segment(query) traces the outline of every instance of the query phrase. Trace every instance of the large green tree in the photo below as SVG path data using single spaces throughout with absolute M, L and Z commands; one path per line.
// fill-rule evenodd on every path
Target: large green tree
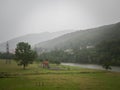
M 15 58 L 18 63 L 18 65 L 22 65 L 23 67 L 24 70 L 25 68 L 28 64 L 32 64 L 32 63 L 36 57 L 36 52 L 32 50 L 30 45 L 29 44 L 24 42 L 19 42 L 21 43 L 18 43 L 16 48 L 15 51 Z

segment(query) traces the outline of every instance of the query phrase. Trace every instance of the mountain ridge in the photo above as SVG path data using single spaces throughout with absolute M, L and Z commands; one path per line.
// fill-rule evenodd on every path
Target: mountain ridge
M 115 39 L 120 39 L 120 22 L 117 23 L 108 25 L 106 25 L 99 27 L 85 30 L 81 30 L 74 32 L 66 34 L 63 35 L 54 39 L 39 43 L 36 45 L 38 49 L 39 48 L 44 48 L 49 50 L 60 49 L 74 48 L 78 47 L 77 48 L 91 45 L 94 46 L 102 41 L 106 40 Z
M 73 32 L 75 30 L 65 30 L 65 31 L 51 32 L 45 32 L 39 33 L 29 34 L 21 36 L 14 38 L 2 43 L 0 43 L 0 52 L 6 52 L 6 44 L 8 41 L 10 50 L 11 51 L 13 52 L 15 49 L 17 43 L 20 42 L 27 42 L 32 46 L 33 46 L 38 43 L 41 42 L 49 40 L 60 36 L 70 32 Z

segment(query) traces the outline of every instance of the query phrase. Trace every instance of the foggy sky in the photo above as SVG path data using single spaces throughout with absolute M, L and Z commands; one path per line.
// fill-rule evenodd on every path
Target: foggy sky
M 52 32 L 56 31 L 73 29 L 74 30 L 78 29 L 78 30 L 82 29 L 91 28 L 107 24 L 115 23 L 120 21 L 120 0 L 0 0 L 0 42 L 2 42 L 10 39 L 15 37 L 31 33 L 38 33 L 46 31 Z

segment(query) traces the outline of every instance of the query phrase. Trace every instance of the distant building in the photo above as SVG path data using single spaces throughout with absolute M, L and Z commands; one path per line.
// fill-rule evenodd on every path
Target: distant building
M 88 49 L 91 48 L 94 48 L 94 46 L 90 45 L 85 47 Z
M 74 54 L 73 51 L 73 49 L 69 48 L 71 49 L 67 49 L 63 51 L 67 53 L 70 54 Z
M 81 45 L 79 49 L 80 50 L 85 49 L 94 48 L 94 46 L 92 45 L 88 45 L 83 47 Z

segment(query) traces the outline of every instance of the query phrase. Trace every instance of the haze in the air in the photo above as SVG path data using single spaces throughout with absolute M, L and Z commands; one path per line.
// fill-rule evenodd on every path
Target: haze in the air
M 71 29 L 76 30 L 91 28 L 107 24 L 115 23 L 120 21 L 120 0 L 0 0 L 0 42 L 2 42 L 15 37 L 31 33 L 38 33 L 47 31 L 50 32 L 54 32 L 62 30 L 67 30 Z

